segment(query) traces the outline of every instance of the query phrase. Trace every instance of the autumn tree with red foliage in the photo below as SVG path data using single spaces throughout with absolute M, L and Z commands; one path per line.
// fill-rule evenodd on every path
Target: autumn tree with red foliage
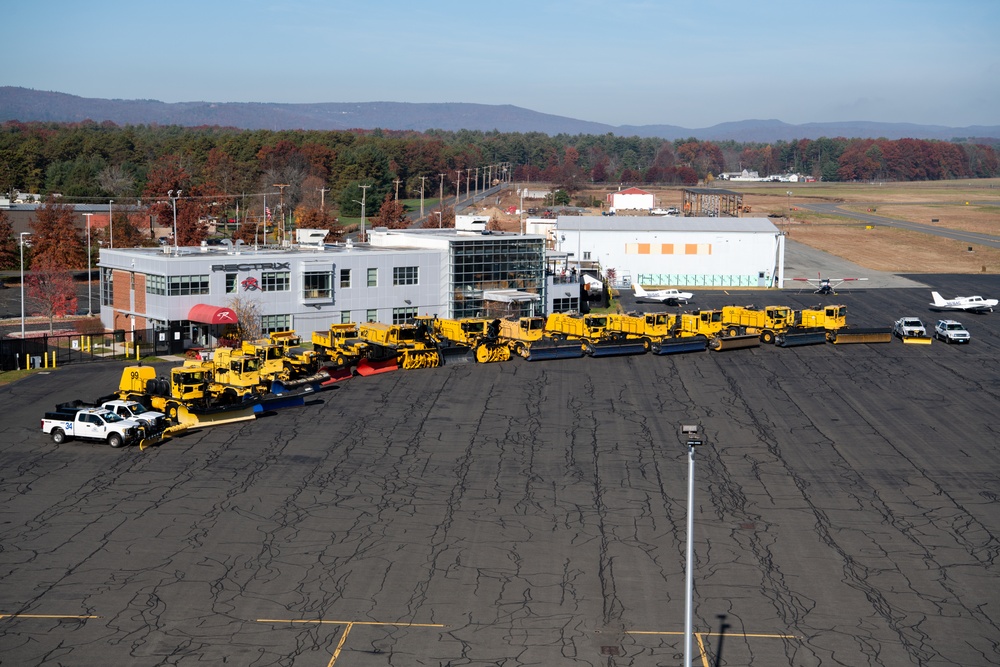
M 8 270 L 20 267 L 20 251 L 18 245 L 18 237 L 14 235 L 12 224 L 4 211 L 0 210 L 0 270 Z
M 389 229 L 404 229 L 409 226 L 409 222 L 406 217 L 405 207 L 400 201 L 393 199 L 392 195 L 387 193 L 381 205 L 378 214 L 372 220 L 373 226 L 380 227 L 385 227 Z
M 33 308 L 33 312 L 48 318 L 50 334 L 53 330 L 55 318 L 76 315 L 78 304 L 76 290 L 71 271 L 47 268 L 40 270 L 34 269 L 25 279 L 28 299 Z
M 32 258 L 32 270 L 61 270 L 84 269 L 87 265 L 86 251 L 80 232 L 76 227 L 77 215 L 72 206 L 59 204 L 51 197 L 36 210 L 36 219 L 31 225 L 33 231 L 31 240 L 33 249 Z

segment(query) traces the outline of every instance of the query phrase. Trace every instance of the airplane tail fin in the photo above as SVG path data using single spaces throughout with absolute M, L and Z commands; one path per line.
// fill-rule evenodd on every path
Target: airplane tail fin
M 633 289 L 636 297 L 644 297 L 648 296 L 648 294 L 641 285 L 640 286 L 637 282 L 632 284 Z
M 946 305 L 946 302 L 940 294 L 936 291 L 932 291 L 932 297 L 934 301 L 934 306 L 941 306 Z

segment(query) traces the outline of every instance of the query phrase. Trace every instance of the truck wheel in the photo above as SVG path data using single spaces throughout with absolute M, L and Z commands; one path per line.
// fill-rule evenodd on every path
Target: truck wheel
M 56 444 L 60 444 L 65 442 L 66 438 L 65 434 L 63 430 L 57 428 L 52 431 L 51 434 L 52 439 Z
M 729 326 L 726 331 L 726 335 L 729 337 L 734 337 L 740 335 L 740 330 L 734 326 Z
M 760 335 L 760 339 L 764 344 L 770 344 L 774 343 L 775 337 L 775 333 L 769 330 L 764 330 Z
M 107 440 L 109 445 L 113 448 L 119 448 L 123 446 L 123 440 L 121 436 L 117 433 L 113 433 L 108 436 Z

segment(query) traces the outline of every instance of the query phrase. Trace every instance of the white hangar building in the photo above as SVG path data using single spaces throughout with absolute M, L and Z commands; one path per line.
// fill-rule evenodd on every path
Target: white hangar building
M 766 218 L 574 216 L 559 216 L 556 235 L 562 252 L 570 253 L 570 265 L 577 264 L 582 270 L 596 266 L 606 274 L 612 269 L 619 280 L 626 278 L 644 285 L 718 287 L 781 287 L 784 279 L 784 234 Z

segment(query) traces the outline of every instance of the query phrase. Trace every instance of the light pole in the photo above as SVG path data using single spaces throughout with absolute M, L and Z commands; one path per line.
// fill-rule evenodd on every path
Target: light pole
M 364 242 L 365 238 L 366 207 L 366 192 L 370 185 L 359 185 L 359 187 L 362 191 L 361 212 L 361 221 L 359 242 Z
M 21 336 L 22 342 L 25 338 L 25 308 L 24 285 L 24 252 L 25 236 L 30 236 L 31 232 L 19 232 L 20 258 L 20 269 L 21 299 Z
M 787 205 L 787 212 L 786 219 L 790 219 L 790 197 L 792 193 L 791 191 L 786 191 Z
M 687 519 L 686 572 L 685 593 L 685 627 L 684 636 L 685 652 L 684 667 L 692 667 L 692 642 L 693 636 L 692 625 L 693 603 L 693 577 L 694 555 L 693 537 L 694 521 L 694 477 L 695 473 L 694 448 L 705 444 L 699 433 L 699 425 L 684 424 L 679 428 L 688 450 L 689 469 L 688 480 Z
M 425 217 L 424 205 L 424 197 L 425 181 L 427 177 L 423 176 L 420 176 L 421 184 L 421 203 L 420 214 L 421 220 Z M 424 224 L 423 222 L 420 224 Z
M 88 317 L 92 315 L 92 291 L 91 256 L 91 219 L 92 213 L 86 213 L 82 214 L 86 217 L 87 235 L 88 275 L 87 273 L 88 291 L 88 310 L 87 315 Z
M 113 249 L 113 211 L 112 207 L 113 203 L 113 199 L 109 201 L 109 219 L 108 232 L 110 249 Z
M 172 201 L 173 215 L 173 231 L 175 250 L 175 255 L 179 254 L 177 224 L 176 203 L 177 199 L 181 197 L 182 190 L 177 190 L 177 194 L 175 198 L 174 194 L 174 190 L 168 190 L 168 198 Z

